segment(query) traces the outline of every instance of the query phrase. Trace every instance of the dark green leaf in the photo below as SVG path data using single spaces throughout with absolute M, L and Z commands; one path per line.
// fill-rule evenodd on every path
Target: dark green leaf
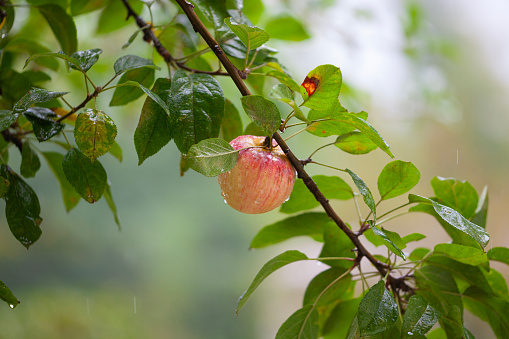
M 51 170 L 55 176 L 58 181 L 60 185 L 62 196 L 66 211 L 68 212 L 78 204 L 81 198 L 81 197 L 76 191 L 66 178 L 62 165 L 64 156 L 62 154 L 54 152 L 44 152 L 42 153 L 48 164 Z
M 199 74 L 195 73 L 189 74 L 182 70 L 178 70 L 173 77 L 169 96 L 170 118 L 170 129 L 173 137 L 178 148 L 182 153 L 186 153 L 192 145 L 206 139 L 218 137 L 221 123 L 224 113 L 224 96 L 220 85 L 212 76 L 205 74 Z
M 313 308 L 311 304 L 296 311 L 282 324 L 277 333 L 275 339 L 316 339 L 318 336 L 319 327 L 318 326 L 318 316 L 317 311 Z
M 49 4 L 53 4 L 57 5 L 63 9 L 67 9 L 67 1 L 65 0 L 27 0 L 26 2 L 31 5 L 34 6 L 39 6 Z
M 31 70 L 27 70 L 22 73 L 23 76 L 30 82 L 31 86 L 34 86 L 43 82 L 51 81 L 51 77 L 47 74 L 41 71 Z M 46 103 L 47 104 L 54 102 L 53 100 Z M 47 59 L 50 60 L 52 59 Z
M 471 184 L 467 181 L 461 181 L 450 178 L 434 177 L 430 182 L 436 197 L 440 200 L 438 202 L 441 204 L 456 210 L 463 215 L 466 219 L 470 219 L 475 213 L 478 203 L 478 197 L 477 193 Z
M 393 326 L 396 322 L 399 314 L 398 307 L 391 294 L 385 287 L 385 282 L 382 280 L 370 288 L 360 303 L 358 311 L 358 323 L 361 335 L 364 336 L 377 334 L 387 330 Z
M 292 91 L 284 84 L 276 84 L 272 89 L 270 95 L 275 99 L 285 103 L 289 105 L 294 111 L 295 117 L 303 121 L 307 121 L 307 120 L 303 113 L 298 106 L 294 100 L 294 96 Z
M 239 299 L 236 311 L 238 315 L 238 313 L 249 299 L 252 294 L 265 278 L 275 271 L 291 263 L 308 259 L 306 255 L 298 251 L 294 250 L 290 250 L 280 254 L 267 262 L 260 270 L 247 290 L 243 294 Z
M 51 52 L 47 53 L 42 53 L 33 55 L 25 61 L 24 67 L 22 68 L 26 68 L 29 63 L 34 60 L 36 60 L 42 57 L 50 57 L 59 58 L 68 62 L 76 67 L 76 69 L 80 69 L 81 65 L 80 64 L 76 59 L 61 53 L 56 53 Z
M 222 139 L 214 138 L 201 140 L 198 144 L 191 146 L 187 154 L 187 162 L 192 169 L 208 177 L 212 177 L 231 170 L 235 165 L 237 161 L 239 151 L 234 149 L 228 142 Z
M 0 176 L 0 198 L 4 198 L 4 197 L 8 190 L 10 184 L 8 180 L 9 179 L 3 178 L 5 177 Z
M 0 138 L 0 159 L 6 164 L 8 163 L 9 159 L 9 146 L 12 144 L 9 142 L 5 141 L 4 137 Z
M 130 70 L 146 67 L 154 69 L 159 69 L 159 67 L 155 66 L 152 60 L 143 58 L 135 55 L 126 55 L 121 57 L 116 60 L 113 67 L 116 75 L 119 75 Z
M 119 160 L 121 162 L 123 158 L 123 153 L 121 148 L 119 144 L 115 141 L 111 147 L 108 152 L 113 156 Z
M 255 27 L 251 27 L 247 25 L 243 24 L 238 24 L 231 18 L 224 19 L 225 24 L 229 27 L 247 48 L 248 50 L 252 50 L 256 49 L 261 46 L 265 43 L 270 39 L 270 35 L 262 29 Z
M 76 148 L 72 148 L 64 157 L 62 165 L 63 166 L 63 170 L 67 179 L 84 200 L 90 203 L 94 203 L 100 199 L 104 192 L 107 184 L 107 174 L 100 162 L 96 160 L 93 162 Z
M 32 40 L 25 38 L 17 37 L 7 43 L 4 50 L 14 51 L 28 54 L 30 56 L 36 54 L 47 53 L 51 51 L 35 40 Z M 59 67 L 58 61 L 53 59 L 44 58 L 36 61 L 40 65 L 51 69 L 56 71 Z
M 305 40 L 310 38 L 310 36 L 306 30 L 301 22 L 294 18 L 286 15 L 284 15 L 272 19 L 266 24 L 265 28 L 271 38 L 290 41 L 300 41 Z
M 503 247 L 493 247 L 495 248 L 491 248 L 488 252 L 488 256 L 489 260 L 493 260 L 502 262 L 508 265 L 509 265 L 509 248 Z
M 65 54 L 70 55 L 76 51 L 77 47 L 77 33 L 75 23 L 71 16 L 69 16 L 63 8 L 57 5 L 50 4 L 46 5 L 40 6 L 37 8 L 47 21 Z
M 42 89 L 36 88 L 31 88 L 26 95 L 23 96 L 15 105 L 13 110 L 16 112 L 22 113 L 35 103 L 39 103 L 46 102 L 62 96 L 70 92 L 53 92 Z
M 325 110 L 333 106 L 337 103 L 342 81 L 342 75 L 340 69 L 335 66 L 326 64 L 317 67 L 310 72 L 308 74 L 300 87 L 300 92 L 304 100 L 303 105 L 312 109 Z
M 38 240 L 42 233 L 39 226 L 42 221 L 40 215 L 40 205 L 36 194 L 31 187 L 22 180 L 17 174 L 13 172 L 5 165 L 1 165 L 0 171 L 1 176 L 7 179 L 10 183 L 6 194 L 4 198 L 6 202 L 5 215 L 10 229 L 15 238 L 24 246 L 28 249 L 30 246 Z
M 10 289 L 1 281 L 0 282 L 0 299 L 9 304 L 9 307 L 12 309 L 16 307 L 20 302 L 14 295 Z
M 264 135 L 271 135 L 280 128 L 281 121 L 280 113 L 276 105 L 272 101 L 268 100 L 261 96 L 257 95 L 251 95 L 249 96 L 243 96 L 241 100 L 244 110 L 251 120 L 263 131 Z
M 12 111 L 6 110 L 0 110 L 0 131 L 2 131 L 8 128 L 17 120 L 18 116 L 18 114 L 16 114 Z
M 119 85 L 126 82 L 131 81 L 138 83 L 143 86 L 147 88 L 153 84 L 155 75 L 155 70 L 151 68 L 148 68 L 138 68 L 127 71 L 121 77 L 118 82 Z M 111 100 L 109 104 L 111 106 L 121 106 L 133 101 L 141 97 L 144 93 L 140 88 L 132 86 L 122 86 L 120 87 L 116 87 Z
M 139 161 L 137 165 L 140 165 L 149 157 L 155 154 L 172 139 L 168 123 L 168 116 L 162 107 L 151 98 L 147 97 L 143 106 L 138 125 L 134 134 L 134 142 Z M 164 96 L 171 86 L 171 80 L 163 78 L 158 78 L 153 86 L 152 91 L 159 96 Z
M 487 186 L 485 186 L 483 190 L 479 199 L 478 205 L 474 215 L 471 219 L 472 222 L 486 229 L 486 225 L 488 209 L 489 202 L 488 191 Z
M 355 254 L 353 250 L 355 247 L 352 242 L 344 232 L 333 222 L 329 221 L 325 226 L 323 236 L 324 244 L 321 252 L 319 256 L 321 258 L 355 258 Z M 352 265 L 352 261 L 346 260 L 322 260 L 322 262 L 330 266 L 335 267 L 350 268 Z
M 310 212 L 287 218 L 270 225 L 263 227 L 253 239 L 250 246 L 252 248 L 259 248 L 278 243 L 293 237 L 306 235 L 318 239 L 322 237 L 325 225 L 330 221 L 329 217 L 324 213 L 320 212 Z
M 384 242 L 385 245 L 390 251 L 404 259 L 406 259 L 406 257 L 402 250 L 406 247 L 406 246 L 400 237 L 399 234 L 385 230 L 382 230 L 376 226 L 372 224 L 371 227 L 373 233 L 380 237 Z
M 395 160 L 386 165 L 378 177 L 378 189 L 382 200 L 385 200 L 399 196 L 407 192 L 417 184 L 420 178 L 420 173 L 416 167 L 410 162 L 404 162 L 400 160 Z
M 401 331 L 402 338 L 414 338 L 418 336 L 424 336 L 433 326 L 441 316 L 440 312 L 434 309 L 422 296 L 414 295 L 409 300 L 408 307 L 403 318 L 403 323 Z
M 226 5 L 226 1 L 223 0 L 217 1 L 195 0 L 194 3 L 198 8 L 204 15 L 207 20 L 213 25 L 215 29 L 217 29 L 224 24 L 224 20 L 228 15 Z
M 76 70 L 86 72 L 98 61 L 99 56 L 102 52 L 102 50 L 98 48 L 94 48 L 96 49 L 91 49 L 83 51 L 78 51 L 72 54 L 71 57 L 77 60 L 81 67 L 79 68 L 70 63 L 70 67 Z
M 273 77 L 277 79 L 283 84 L 290 88 L 291 90 L 295 92 L 300 93 L 300 87 L 290 76 L 283 72 L 276 70 L 271 70 L 266 73 L 267 76 L 269 76 Z
M 378 148 L 378 146 L 367 136 L 358 131 L 354 131 L 340 136 L 336 139 L 335 146 L 348 153 L 357 155 L 366 154 Z
M 71 0 L 70 3 L 70 7 L 71 15 L 74 16 L 90 12 L 98 9 L 106 5 L 104 0 Z
M 507 338 L 509 334 L 509 301 L 507 300 L 488 293 L 475 286 L 471 286 L 463 293 L 465 305 L 470 311 L 483 320 L 488 322 L 490 325 L 497 338 Z
M 26 110 L 23 114 L 27 119 L 29 121 L 32 123 L 33 131 L 39 142 L 42 142 L 48 140 L 53 137 L 59 133 L 64 129 L 65 125 L 60 123 L 53 119 L 56 115 L 49 109 L 41 107 L 31 107 Z
M 475 337 L 467 328 L 463 327 L 464 333 L 464 338 L 467 339 L 475 339 Z
M 346 172 L 348 172 L 352 178 L 354 182 L 362 196 L 364 201 L 371 211 L 375 217 L 376 220 L 376 204 L 371 193 L 369 189 L 362 179 L 356 174 L 350 170 L 346 168 Z
M 440 253 L 445 256 L 452 259 L 462 263 L 475 266 L 489 263 L 488 262 L 488 255 L 483 250 L 475 248 L 469 246 L 465 246 L 456 244 L 449 244 L 444 243 L 440 244 L 437 244 L 434 249 L 434 253 Z
M 294 187 L 289 200 L 282 205 L 280 209 L 280 212 L 291 214 L 297 212 L 311 209 L 319 205 L 319 203 L 301 180 L 295 182 Z M 347 200 L 353 198 L 353 192 L 349 185 L 342 179 L 336 176 L 315 175 L 312 178 L 326 198 L 330 200 L 331 199 Z
M 120 230 L 121 227 L 120 222 L 118 217 L 117 208 L 112 196 L 111 191 L 111 184 L 108 182 L 105 189 L 104 193 L 104 197 L 113 215 L 115 222 Z
M 349 326 L 354 318 L 356 318 L 356 313 L 360 302 L 362 298 L 357 298 L 339 302 L 328 318 L 322 330 L 322 332 L 324 339 L 330 339 L 345 338 L 348 332 Z
M 153 100 L 168 114 L 169 114 L 169 109 L 167 105 L 159 96 L 149 89 L 138 83 L 133 81 L 126 81 L 125 83 L 119 84 L 118 83 L 117 87 L 126 86 L 133 86 L 137 87 L 141 89 Z
M 241 118 L 239 113 L 237 109 L 234 104 L 230 101 L 226 99 L 225 102 L 225 111 L 224 116 L 222 120 L 221 127 L 221 132 L 224 139 L 228 142 L 243 134 L 243 127 Z
M 88 109 L 77 115 L 74 132 L 75 140 L 78 147 L 82 153 L 93 161 L 98 158 L 98 157 L 107 153 L 113 144 L 117 134 L 117 130 L 116 126 L 111 118 L 103 112 L 95 109 Z
M 112 32 L 127 25 L 132 25 L 132 20 L 126 20 L 127 12 L 125 7 L 122 1 L 110 0 L 106 6 L 102 11 L 97 24 L 96 34 L 103 34 Z M 135 13 L 140 13 L 143 7 L 143 3 L 141 1 L 127 0 Z M 103 4 L 105 1 L 103 0 Z
M 32 149 L 28 140 L 23 143 L 22 153 L 22 157 L 21 161 L 20 170 L 21 175 L 27 178 L 34 177 L 36 173 L 40 168 L 41 165 L 38 157 L 34 150 Z

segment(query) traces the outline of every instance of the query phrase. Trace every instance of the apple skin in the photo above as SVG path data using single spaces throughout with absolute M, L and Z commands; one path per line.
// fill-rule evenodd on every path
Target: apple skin
M 229 171 L 219 175 L 218 180 L 221 189 L 221 193 L 228 205 L 240 212 L 250 214 L 258 214 L 270 211 L 278 207 L 290 197 L 296 177 L 296 173 L 293 167 L 277 143 L 273 141 L 274 145 L 273 149 L 263 148 L 250 148 L 240 151 L 236 165 Z M 266 137 L 243 135 L 231 140 L 230 145 L 236 150 L 247 147 L 258 146 L 263 146 Z

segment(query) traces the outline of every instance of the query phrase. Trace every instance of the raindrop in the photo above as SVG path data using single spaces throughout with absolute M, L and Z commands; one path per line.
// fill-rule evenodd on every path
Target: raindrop
M 287 202 L 290 198 L 290 196 L 288 196 L 288 198 L 283 202 Z
M 1 37 L 2 39 L 5 38 L 6 34 L 2 34 Z
M 413 335 L 413 332 L 408 332 L 407 334 L 411 336 Z
M 16 306 L 12 304 L 9 304 L 9 307 L 12 309 Z M 2 35 L 2 37 L 3 37 L 3 36 Z
M 226 198 L 225 200 L 224 198 L 224 203 L 227 204 Z

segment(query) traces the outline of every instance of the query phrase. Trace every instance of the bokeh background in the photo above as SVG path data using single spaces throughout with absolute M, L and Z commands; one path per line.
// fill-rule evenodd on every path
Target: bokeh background
M 138 167 L 132 139 L 144 99 L 124 107 L 107 107 L 112 93 L 99 96 L 97 105 L 113 117 L 119 129 L 117 140 L 124 152 L 122 164 L 108 154 L 100 158 L 109 176 L 122 227 L 119 232 L 105 201 L 90 205 L 83 201 L 66 215 L 58 185 L 47 166 L 43 166 L 35 179 L 26 180 L 39 194 L 43 218 L 41 239 L 27 251 L 11 236 L 3 214 L 0 220 L 0 277 L 23 303 L 12 311 L 7 305 L 0 305 L 0 338 L 179 338 L 183 339 L 220 338 L 264 339 L 274 337 L 279 325 L 301 305 L 303 292 L 310 279 L 326 267 L 309 262 L 294 264 L 279 271 L 265 281 L 239 315 L 234 312 L 237 300 L 265 261 L 288 249 L 298 249 L 315 258 L 319 253 L 320 245 L 307 238 L 297 238 L 263 250 L 249 251 L 249 242 L 261 227 L 285 217 L 277 211 L 255 216 L 239 214 L 224 203 L 215 178 L 206 178 L 191 171 L 179 177 L 179 154 L 173 143 Z M 342 96 L 346 107 L 353 111 L 365 110 L 370 113 L 369 119 L 390 145 L 397 159 L 413 162 L 421 171 L 421 181 L 412 193 L 431 196 L 430 180 L 436 175 L 468 180 L 479 192 L 488 185 L 490 202 L 487 229 L 491 235 L 491 246 L 507 246 L 509 242 L 506 215 L 509 204 L 509 42 L 507 38 L 509 3 L 502 0 L 488 0 L 478 3 L 461 1 L 333 0 L 285 1 L 272 0 L 264 2 L 265 10 L 257 24 L 262 28 L 270 17 L 283 13 L 290 14 L 304 21 L 312 38 L 301 42 L 270 41 L 270 46 L 279 49 L 278 57 L 298 81 L 317 65 L 328 63 L 341 67 L 347 89 Z M 108 36 L 96 35 L 97 13 L 76 17 L 81 50 L 98 47 L 105 51 L 90 74 L 96 83 L 103 83 L 113 74 L 112 65 L 117 56 L 130 53 L 150 58 L 153 52 L 141 39 L 122 52 L 121 47 L 136 28 L 132 24 Z M 375 193 L 378 173 L 390 159 L 380 150 L 364 156 L 353 156 L 331 149 L 317 154 L 317 160 L 343 168 L 348 167 L 361 176 Z M 432 246 L 448 237 L 428 215 L 407 215 L 385 226 L 404 235 L 417 231 L 429 236 L 414 246 Z M 77 103 L 82 100 L 81 76 L 62 70 L 54 75 L 52 90 L 71 91 L 70 102 Z M 301 134 L 289 142 L 299 157 L 304 158 L 326 141 Z M 487 325 L 467 315 L 466 326 L 478 338 L 492 338 L 493 334 Z M 354 222 L 356 215 L 352 202 L 334 202 L 341 216 Z M 240 108 L 239 95 L 228 78 L 220 80 L 227 96 Z M 57 50 L 56 43 L 47 28 L 38 32 L 42 43 Z M 310 174 L 338 174 L 309 165 Z M 17 19 L 21 24 L 30 11 L 20 8 Z M 155 11 L 155 21 L 164 19 L 171 12 Z M 504 265 L 495 265 L 507 278 L 509 271 Z M 385 206 L 388 210 L 399 202 L 394 200 Z M 11 159 L 18 156 L 11 150 Z

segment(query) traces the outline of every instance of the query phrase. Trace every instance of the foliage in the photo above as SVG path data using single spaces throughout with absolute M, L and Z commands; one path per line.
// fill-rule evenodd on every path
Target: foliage
M 304 166 L 321 165 L 312 159 L 317 151 L 332 145 L 349 154 L 362 155 L 379 149 L 394 158 L 387 142 L 369 122 L 367 112 L 349 112 L 338 99 L 342 86 L 341 68 L 331 64 L 317 66 L 303 79 L 295 80 L 274 55 L 277 51 L 265 45 L 272 38 L 298 42 L 310 38 L 305 25 L 292 16 L 271 17 L 265 30 L 251 24 L 261 14 L 253 7 L 243 11 L 242 1 L 195 1 L 192 7 L 182 0 L 166 3 L 176 16 L 158 27 L 138 16 L 143 6 L 150 14 L 156 4 L 150 1 L 26 1 L 32 14 L 41 16 L 59 44 L 49 49 L 13 25 L 18 7 L 10 1 L 0 0 L 0 126 L 3 138 L 0 155 L 0 193 L 5 201 L 5 215 L 13 236 L 27 249 L 40 238 L 42 217 L 37 194 L 22 178 L 36 177 L 43 157 L 59 182 L 66 211 L 72 210 L 82 199 L 93 204 L 104 196 L 118 225 L 117 212 L 105 169 L 99 159 L 108 153 L 121 160 L 121 150 L 115 142 L 117 126 L 103 107 L 97 107 L 96 98 L 113 89 L 110 106 L 126 105 L 147 93 L 134 136 L 134 142 L 140 165 L 173 140 L 181 154 L 181 173 L 190 168 L 207 176 L 215 176 L 234 167 L 238 153 L 227 143 L 245 131 L 237 107 L 242 107 L 252 123 L 245 129 L 276 139 L 303 180 L 297 182 L 289 200 L 279 211 L 288 216 L 261 229 L 251 243 L 251 248 L 261 248 L 298 236 L 308 236 L 323 244 L 319 258 L 311 258 L 296 250 L 287 251 L 266 262 L 237 304 L 238 313 L 263 280 L 280 268 L 297 261 L 318 260 L 331 267 L 311 279 L 301 307 L 283 323 L 275 338 L 411 338 L 423 338 L 437 322 L 448 338 L 473 337 L 463 325 L 464 310 L 468 310 L 489 324 L 498 338 L 506 338 L 509 330 L 507 285 L 502 276 L 489 265 L 492 260 L 508 263 L 509 249 L 502 246 L 485 251 L 490 239 L 485 229 L 488 205 L 488 191 L 479 194 L 469 182 L 450 178 L 434 177 L 431 182 L 434 198 L 410 194 L 406 204 L 382 210 L 382 203 L 408 193 L 419 181 L 421 172 L 410 162 L 394 159 L 383 168 L 377 180 L 378 200 L 360 176 L 347 168 L 336 168 L 351 184 L 339 176 L 307 175 Z M 100 63 L 101 49 L 78 50 L 75 16 L 94 11 L 99 17 L 97 33 L 106 34 L 131 23 L 133 33 L 125 47 L 142 37 L 162 58 L 152 60 L 129 54 L 120 56 L 111 67 L 111 78 L 101 87 L 94 83 L 94 66 Z M 386 225 L 404 209 L 404 213 L 423 212 L 432 215 L 453 241 L 436 244 L 433 249 L 419 248 L 410 253 L 404 251 L 408 243 L 421 240 L 425 235 L 415 233 L 403 238 Z M 49 80 L 62 65 L 71 72 L 79 72 L 84 77 L 82 101 L 74 105 L 67 101 L 67 92 L 56 92 Z M 319 138 L 333 136 L 336 141 L 321 146 L 305 160 L 299 161 L 284 141 L 305 131 Z M 343 222 L 329 204 L 329 198 L 359 203 L 360 197 L 370 211 L 349 224 Z M 231 76 L 242 95 L 241 99 L 227 98 L 216 76 Z M 262 90 L 253 96 L 244 82 L 274 84 L 269 96 L 287 106 L 277 105 Z M 19 303 L 9 288 L 0 281 L 0 298 L 13 308 Z M 387 256 L 374 256 L 362 244 L 366 241 L 387 248 Z M 13 145 L 20 160 L 19 174 L 10 165 Z M 364 257 L 375 269 L 372 273 L 363 272 L 360 265 Z M 380 278 L 371 288 L 365 289 L 367 274 Z M 284 140 L 278 132 L 302 127 Z M 365 291 L 360 296 L 354 292 L 359 280 Z M 223 66 L 214 72 L 215 56 Z M 325 212 L 310 211 L 321 204 Z M 56 145 L 62 150 L 56 153 L 48 144 Z M 128 22 L 122 21 L 126 14 L 133 19 Z M 171 72 L 167 77 L 161 70 L 166 68 Z M 172 33 L 173 45 L 165 35 Z

